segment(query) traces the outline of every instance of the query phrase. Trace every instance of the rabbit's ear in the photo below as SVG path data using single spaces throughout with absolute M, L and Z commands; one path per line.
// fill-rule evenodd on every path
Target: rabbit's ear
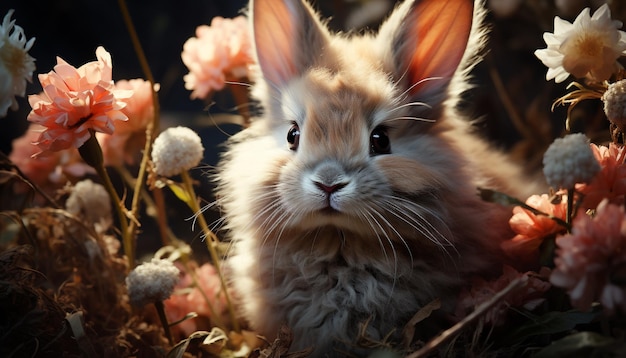
M 386 47 L 388 51 L 385 55 L 392 63 L 395 79 L 405 84 L 409 94 L 433 106 L 439 105 L 445 98 L 451 79 L 462 60 L 467 47 L 471 32 L 474 9 L 473 0 L 408 0 L 398 7 L 390 17 L 381 27 L 378 39 L 380 45 Z
M 274 86 L 282 86 L 295 77 L 301 75 L 303 71 L 312 64 L 325 46 L 328 36 L 328 32 L 309 5 L 300 0 L 252 0 L 250 7 L 255 48 L 259 64 L 264 77 Z

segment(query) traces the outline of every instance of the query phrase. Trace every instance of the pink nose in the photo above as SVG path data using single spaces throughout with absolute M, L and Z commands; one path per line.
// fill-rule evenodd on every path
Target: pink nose
M 347 185 L 348 184 L 343 183 L 339 183 L 331 185 L 327 185 L 316 181 L 314 183 L 317 187 L 323 191 L 328 194 L 330 194 L 339 190 Z

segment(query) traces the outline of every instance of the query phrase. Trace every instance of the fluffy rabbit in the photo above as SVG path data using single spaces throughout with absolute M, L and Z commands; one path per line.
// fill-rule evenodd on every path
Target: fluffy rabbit
M 499 241 L 508 237 L 510 210 L 481 200 L 477 195 L 477 186 L 495 188 L 517 195 L 508 179 L 521 176 L 518 170 L 508 165 L 506 159 L 470 133 L 469 123 L 455 111 L 459 93 L 467 89 L 465 78 L 482 43 L 482 9 L 470 0 L 408 0 L 398 6 L 376 34 L 352 36 L 332 34 L 309 5 L 301 0 L 252 0 L 249 8 L 259 72 L 253 94 L 263 107 L 263 115 L 230 140 L 217 176 L 219 201 L 234 246 L 229 259 L 230 282 L 238 299 L 243 317 L 254 330 L 273 339 L 283 323 L 293 330 L 293 350 L 315 347 L 314 356 L 341 355 L 348 351 L 364 354 L 352 345 L 363 327 L 369 339 L 383 339 L 389 332 L 398 332 L 421 307 L 437 298 L 442 299 L 442 313 L 453 308 L 457 292 L 471 274 L 499 273 Z

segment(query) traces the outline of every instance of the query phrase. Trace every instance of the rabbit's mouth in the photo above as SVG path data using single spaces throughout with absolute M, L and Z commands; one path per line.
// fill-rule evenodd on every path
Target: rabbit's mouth
M 319 214 L 320 213 L 323 215 L 337 215 L 341 214 L 341 212 L 330 205 L 327 206 L 319 210 Z

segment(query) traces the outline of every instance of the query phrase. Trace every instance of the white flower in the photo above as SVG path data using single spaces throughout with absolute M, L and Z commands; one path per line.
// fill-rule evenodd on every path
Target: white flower
M 196 132 L 186 127 L 179 126 L 167 129 L 158 136 L 154 142 L 151 155 L 155 168 L 155 172 L 159 175 L 167 177 L 177 175 L 198 165 L 202 159 L 204 150 L 200 138 Z
M 621 130 L 623 131 L 626 126 L 626 80 L 622 80 L 610 84 L 602 97 L 602 100 L 604 104 L 604 111 L 609 121 Z
M 578 134 L 570 134 L 562 138 L 558 138 L 549 146 L 544 155 L 543 160 L 543 171 L 547 181 L 550 186 L 556 189 L 573 189 L 576 183 L 588 183 L 600 171 L 601 167 L 594 155 L 587 138 L 584 134 L 576 133 Z
M 606 80 L 622 66 L 616 61 L 621 55 L 626 54 L 626 33 L 617 29 L 622 28 L 622 22 L 612 19 L 608 5 L 604 4 L 590 17 L 590 8 L 585 8 L 576 18 L 573 24 L 556 16 L 554 20 L 554 33 L 545 32 L 543 38 L 547 45 L 546 49 L 535 50 L 535 55 L 549 68 L 546 77 L 547 81 L 553 79 L 558 83 L 564 81 L 570 74 L 578 78 L 586 77 L 592 80 L 599 82 Z
M 32 75 L 35 68 L 34 59 L 28 53 L 36 38 L 32 38 L 27 41 L 23 30 L 20 26 L 15 25 L 15 20 L 11 21 L 11 17 L 14 11 L 10 9 L 0 26 L 0 117 L 6 117 L 9 106 L 13 110 L 18 109 L 18 104 L 14 96 L 18 96 L 25 97 L 26 81 L 32 82 Z
M 99 224 L 99 227 L 106 230 L 112 222 L 111 211 L 112 211 L 110 197 L 107 191 L 103 186 L 87 179 L 75 184 L 66 202 L 66 210 L 75 215 L 82 215 L 88 221 L 94 224 Z
M 126 283 L 129 297 L 131 304 L 140 307 L 150 303 L 164 301 L 170 297 L 179 279 L 179 270 L 171 261 L 162 259 L 153 258 L 151 262 L 147 262 L 137 266 L 126 278 Z

